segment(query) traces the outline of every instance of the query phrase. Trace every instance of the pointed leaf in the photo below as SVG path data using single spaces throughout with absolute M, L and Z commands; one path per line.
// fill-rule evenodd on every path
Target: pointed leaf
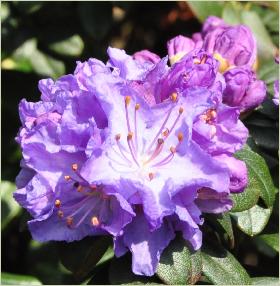
M 30 276 L 21 275 L 10 273 L 2 272 L 1 275 L 1 285 L 42 285 L 42 284 L 37 278 Z
M 199 20 L 201 22 L 203 22 L 208 16 L 212 15 L 220 17 L 222 16 L 223 6 L 223 2 L 215 1 L 189 1 L 187 2 L 192 11 L 196 16 Z
M 170 244 L 163 252 L 161 256 L 159 264 L 157 268 L 157 274 L 161 280 L 168 284 L 176 285 L 181 284 L 193 284 L 199 280 L 201 273 L 202 269 L 201 260 L 201 256 L 199 251 L 193 253 L 186 244 L 185 240 L 180 237 L 176 237 Z
M 236 212 L 231 214 L 233 218 L 237 221 L 237 225 L 240 230 L 249 235 L 252 236 L 259 234 L 265 227 L 268 221 L 271 214 L 271 209 L 265 209 L 257 205 L 255 205 L 255 206 L 248 210 L 246 210 L 242 212 Z
M 213 284 L 220 285 L 222 284 L 227 285 L 246 285 L 251 284 L 250 278 L 245 269 L 244 269 L 230 252 L 224 249 L 219 246 L 211 247 L 204 246 L 201 252 L 202 258 L 203 269 L 203 273 Z
M 258 236 L 258 240 L 259 239 L 263 241 L 272 248 L 276 251 L 279 252 L 279 233 L 274 233 L 276 234 L 265 234 Z
M 245 162 L 248 169 L 249 181 L 248 188 L 251 188 L 253 183 L 253 187 L 260 192 L 260 195 L 264 201 L 267 207 L 272 207 L 274 202 L 275 196 L 275 190 L 269 171 L 264 159 L 256 153 L 252 151 L 248 145 L 244 145 L 246 146 L 241 150 L 236 153 L 236 157 L 241 160 Z
M 14 217 L 19 213 L 21 209 L 19 205 L 14 199 L 12 195 L 15 189 L 16 188 L 14 184 L 7 181 L 4 181 L 0 183 L 1 197 L 1 229 L 3 230 Z

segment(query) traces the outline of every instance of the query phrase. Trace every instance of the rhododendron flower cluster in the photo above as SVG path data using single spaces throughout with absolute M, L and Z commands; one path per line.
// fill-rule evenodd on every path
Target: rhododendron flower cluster
M 123 50 L 108 48 L 109 61 L 105 64 L 95 58 L 78 64 L 73 74 L 63 76 L 57 80 L 45 79 L 40 81 L 41 100 L 37 104 L 21 100 L 19 109 L 22 126 L 16 139 L 22 149 L 22 169 L 16 180 L 17 189 L 13 196 L 34 218 L 27 223 L 34 239 L 40 241 L 56 240 L 69 242 L 81 239 L 86 236 L 109 235 L 113 236 L 115 256 L 121 256 L 130 251 L 132 255 L 132 269 L 135 274 L 150 276 L 154 274 L 162 252 L 174 238 L 177 232 L 181 232 L 184 238 L 195 251 L 202 246 L 202 235 L 200 227 L 203 223 L 203 213 L 224 213 L 232 208 L 231 193 L 244 191 L 247 184 L 247 171 L 245 163 L 234 158 L 234 153 L 242 148 L 248 138 L 248 131 L 239 118 L 240 112 L 257 104 L 261 96 L 255 91 L 263 88 L 249 67 L 256 60 L 255 43 L 249 30 L 245 27 L 233 28 L 211 18 L 205 23 L 201 37 L 197 42 L 186 41 L 180 37 L 168 43 L 169 58 L 172 65 L 168 66 L 168 57 L 161 58 L 147 50 L 128 55 Z M 230 38 L 235 43 L 229 45 L 232 50 L 227 50 L 217 43 L 210 45 L 214 31 L 221 38 Z M 237 66 L 222 75 L 220 57 Z M 257 96 L 254 103 L 248 102 L 252 92 Z M 231 36 L 237 32 L 240 37 Z M 213 53 L 219 53 L 218 59 Z

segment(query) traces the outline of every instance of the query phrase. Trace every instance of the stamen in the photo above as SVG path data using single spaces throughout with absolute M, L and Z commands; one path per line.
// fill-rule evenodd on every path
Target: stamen
M 133 133 L 131 132 L 129 132 L 127 136 L 127 141 L 131 155 L 134 161 L 137 165 L 139 168 L 139 162 L 138 164 L 137 159 L 134 152 L 134 148 L 132 146 L 133 140 L 132 142 Z
M 169 134 L 165 137 L 167 138 L 171 133 L 175 127 L 179 120 L 181 115 L 182 115 L 183 111 L 184 111 L 183 107 L 180 107 L 179 109 L 179 113 L 172 126 L 169 131 Z
M 68 175 L 65 175 L 64 178 L 67 182 L 68 181 L 72 178 Z
M 172 102 L 176 102 L 178 97 L 178 94 L 175 92 L 173 92 L 170 96 L 170 98 Z
M 60 209 L 57 213 L 57 214 L 59 218 L 63 218 L 64 215 L 62 211 Z
M 164 141 L 162 138 L 159 138 L 157 144 L 158 142 L 157 146 L 152 154 L 149 159 L 144 162 L 143 164 L 145 165 L 150 162 L 158 156 L 162 150 Z
M 176 148 L 172 146 L 170 148 L 170 152 L 174 154 L 176 152 Z
M 181 106 L 179 109 L 179 114 L 182 114 L 184 110 L 183 106 L 182 108 Z
M 169 129 L 167 127 L 162 133 L 163 136 L 166 137 L 167 137 L 169 133 Z
M 121 137 L 121 134 L 116 134 L 115 138 L 117 142 L 118 141 L 119 141 Z
M 121 147 L 119 140 L 117 140 L 117 145 L 119 149 L 121 156 L 122 154 L 123 160 L 124 158 L 127 162 L 127 163 L 131 164 L 132 163 L 128 157 L 127 159 L 127 157 L 124 153 L 122 149 L 122 145 Z M 117 151 L 116 152 L 118 155 Z
M 76 164 L 72 164 L 72 169 L 75 173 L 78 169 L 78 165 Z
M 79 185 L 77 189 L 78 192 L 82 192 L 84 189 L 85 188 L 81 185 Z
M 136 150 L 136 154 L 138 151 L 138 144 L 137 129 L 137 112 L 139 109 L 140 108 L 140 104 L 137 103 L 135 106 L 134 119 L 134 126 L 135 138 Z
M 154 173 L 150 172 L 149 174 L 149 178 L 151 181 L 154 177 Z
M 72 226 L 73 222 L 73 217 L 68 217 L 67 216 L 66 221 L 68 227 Z
M 95 216 L 94 215 L 91 219 L 91 221 L 92 225 L 96 227 L 97 225 L 98 227 L 100 223 L 97 217 Z
M 211 137 L 215 136 L 217 131 L 216 126 L 215 125 L 211 125 L 210 129 L 210 133 Z
M 183 142 L 182 141 L 184 137 L 182 132 L 179 132 L 177 136 L 179 142 Z
M 205 63 L 207 59 L 207 55 L 203 55 L 202 60 L 201 58 L 200 64 L 205 64 Z
M 147 154 L 148 152 L 149 154 L 150 150 L 154 144 L 158 137 L 161 133 L 167 122 L 170 116 L 173 109 L 173 106 L 172 106 L 169 111 L 166 118 L 165 119 L 163 123 L 155 137 L 149 146 L 147 150 Z M 168 134 L 170 133 L 168 129 Z M 166 138 L 168 136 L 167 134 Z
M 130 104 L 131 98 L 130 96 L 125 96 L 125 105 L 128 106 Z
M 193 61 L 194 64 L 200 64 L 200 60 L 197 58 L 196 57 Z
M 127 140 L 132 140 L 133 136 L 133 133 L 131 132 L 129 132 L 127 136 Z
M 59 208 L 61 205 L 61 201 L 58 199 L 56 199 L 55 202 L 55 207 Z

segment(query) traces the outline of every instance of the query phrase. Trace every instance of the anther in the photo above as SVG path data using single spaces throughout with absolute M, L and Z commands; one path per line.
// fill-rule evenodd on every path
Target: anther
M 164 142 L 165 141 L 161 138 L 160 138 L 158 140 L 157 139 L 158 145 L 162 145 Z
M 59 218 L 63 218 L 63 213 L 60 209 L 57 213 L 57 214 Z
M 93 226 L 98 226 L 100 223 L 97 217 L 95 216 L 94 215 L 91 219 L 91 222 Z
M 177 100 L 178 96 L 179 95 L 175 92 L 174 92 L 170 95 L 170 99 L 174 102 Z
M 176 148 L 172 146 L 170 147 L 170 151 L 173 155 L 176 151 Z
M 67 182 L 68 181 L 72 178 L 68 175 L 65 175 L 64 178 Z
M 140 106 L 141 105 L 137 103 L 135 106 L 135 109 L 136 111 L 139 110 Z
M 130 96 L 125 96 L 125 105 L 128 106 L 130 104 L 131 98 Z
M 67 226 L 71 226 L 73 223 L 73 218 L 71 217 L 67 217 L 66 220 Z
M 115 139 L 117 141 L 119 141 L 121 137 L 121 134 L 116 134 Z
M 182 108 L 181 106 L 179 109 L 179 114 L 182 114 L 184 110 L 183 106 Z
M 129 132 L 127 136 L 127 140 L 132 140 L 133 134 L 132 132 Z
M 73 171 L 77 171 L 78 169 L 78 165 L 76 164 L 72 164 L 72 169 Z
M 216 118 L 217 116 L 217 112 L 216 111 L 212 109 L 210 112 L 210 116 L 213 118 Z
M 183 139 L 183 133 L 181 132 L 179 132 L 177 136 L 179 142 L 181 142 Z
M 200 60 L 197 58 L 196 57 L 193 61 L 194 64 L 200 64 Z
M 84 186 L 79 185 L 77 188 L 78 193 L 79 192 L 82 192 L 84 188 L 82 187 Z
M 163 136 L 166 137 L 167 137 L 169 133 L 169 129 L 167 127 L 162 133 Z
M 154 173 L 151 172 L 147 175 L 149 175 L 149 179 L 152 180 L 154 177 Z
M 55 207 L 59 208 L 61 205 L 61 201 L 58 199 L 56 199 L 55 202 Z
M 202 60 L 201 58 L 200 64 L 205 64 L 205 63 L 207 59 L 207 55 L 203 55 Z

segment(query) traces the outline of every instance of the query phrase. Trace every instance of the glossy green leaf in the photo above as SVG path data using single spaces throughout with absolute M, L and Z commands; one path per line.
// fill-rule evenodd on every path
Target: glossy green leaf
M 276 49 L 276 48 L 273 43 L 268 32 L 265 27 L 262 21 L 257 13 L 253 11 L 248 11 L 245 10 L 241 11 L 241 17 L 243 24 L 247 25 L 250 28 L 254 35 L 256 39 L 258 50 L 258 54 L 261 58 L 268 59 L 266 58 L 271 58 L 275 55 Z
M 185 240 L 180 237 L 176 237 L 163 252 L 161 256 L 160 261 L 156 273 L 162 281 L 163 281 L 167 284 L 175 285 L 182 284 L 193 284 L 199 280 L 201 273 L 202 269 L 201 260 L 201 256 L 199 251 L 192 253 L 186 244 Z
M 257 237 L 262 240 L 268 245 L 276 251 L 279 252 L 279 233 L 276 233 L 272 234 L 264 234 Z
M 62 41 L 57 42 L 50 44 L 49 48 L 59 54 L 69 56 L 77 56 L 81 55 L 84 47 L 84 45 L 83 41 L 79 35 L 73 35 L 73 36 L 69 38 Z
M 252 285 L 279 285 L 279 278 L 277 277 L 253 277 L 252 279 L 251 277 L 252 283 Z
M 267 207 L 272 207 L 274 202 L 275 196 L 275 190 L 268 168 L 263 158 L 256 153 L 251 150 L 247 144 L 244 148 L 236 153 L 236 157 L 241 160 L 245 162 L 248 170 L 249 182 L 248 188 L 252 187 L 251 185 L 260 192 L 260 196 L 264 201 Z M 246 189 L 245 192 L 246 194 Z
M 187 2 L 189 6 L 198 19 L 202 22 L 209 16 L 212 15 L 220 17 L 222 16 L 223 6 L 224 6 L 223 2 L 215 1 L 189 1 Z
M 213 284 L 220 285 L 246 285 L 251 284 L 250 278 L 245 269 L 244 269 L 230 252 L 224 249 L 219 246 L 211 247 L 204 246 L 201 252 L 202 258 L 203 269 L 203 273 Z
M 105 235 L 101 237 L 88 237 L 82 240 L 77 242 L 67 243 L 61 243 L 58 245 L 59 249 L 59 253 L 61 262 L 65 268 L 72 272 L 76 279 L 82 282 L 93 270 L 95 266 L 102 258 L 111 244 L 111 239 Z
M 30 276 L 21 275 L 10 273 L 1 272 L 1 285 L 42 285 L 42 284 L 37 278 Z
M 19 214 L 19 213 L 21 209 L 18 203 L 14 200 L 13 196 L 13 192 L 14 192 L 16 188 L 14 184 L 6 181 L 4 181 L 0 183 L 1 197 L 1 229 L 3 230 L 14 217 Z
M 271 214 L 271 209 L 265 209 L 257 205 L 255 205 L 255 206 L 248 210 L 241 212 L 231 213 L 232 217 L 236 220 L 238 228 L 245 233 L 251 236 L 257 235 L 258 234 L 262 232 L 268 221 Z

